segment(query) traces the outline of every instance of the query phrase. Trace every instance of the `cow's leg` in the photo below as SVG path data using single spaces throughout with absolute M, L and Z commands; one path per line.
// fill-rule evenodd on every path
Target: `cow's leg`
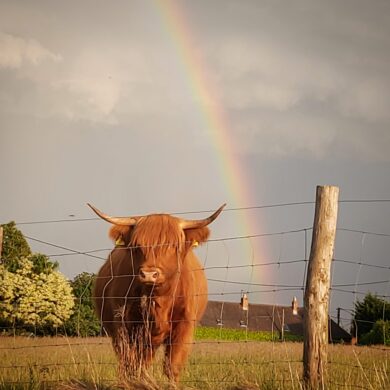
M 193 341 L 194 325 L 194 321 L 183 321 L 178 323 L 172 331 L 170 336 L 166 340 L 166 345 L 164 367 L 164 371 L 170 380 L 177 382 L 179 377 L 180 372 L 184 366 L 191 350 Z

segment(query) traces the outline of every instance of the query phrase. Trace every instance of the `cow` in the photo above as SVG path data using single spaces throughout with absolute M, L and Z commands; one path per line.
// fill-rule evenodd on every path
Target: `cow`
M 192 249 L 199 244 L 206 242 L 210 233 L 208 225 L 216 219 L 224 208 L 225 204 L 207 218 L 199 220 L 186 220 L 167 214 L 155 214 L 133 217 L 112 217 L 103 213 L 92 205 L 88 204 L 99 217 L 113 225 L 109 232 L 109 237 L 115 241 L 116 245 L 97 275 L 94 286 L 95 309 L 104 330 L 112 339 L 113 347 L 120 359 L 129 359 L 129 355 L 138 366 L 145 368 L 149 366 L 159 346 L 165 347 L 164 372 L 171 381 L 177 382 L 180 372 L 185 364 L 191 349 L 196 324 L 201 318 L 206 308 L 208 296 L 207 281 L 204 270 Z M 123 344 L 124 339 L 128 340 L 129 347 L 124 353 Z M 128 370 L 135 371 L 134 364 Z

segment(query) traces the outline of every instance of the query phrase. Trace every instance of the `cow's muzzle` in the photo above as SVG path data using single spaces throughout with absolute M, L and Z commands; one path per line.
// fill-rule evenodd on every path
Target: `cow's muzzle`
M 142 283 L 149 284 L 156 284 L 158 280 L 159 276 L 161 272 L 158 268 L 150 268 L 148 269 L 140 268 L 139 273 L 139 278 Z

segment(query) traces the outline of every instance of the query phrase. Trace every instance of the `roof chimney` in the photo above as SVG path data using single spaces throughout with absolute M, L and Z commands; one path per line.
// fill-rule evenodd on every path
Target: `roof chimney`
M 246 293 L 243 293 L 241 299 L 240 305 L 241 305 L 243 311 L 248 311 L 248 298 Z
M 298 315 L 298 302 L 296 297 L 294 295 L 292 302 L 292 309 L 293 315 Z

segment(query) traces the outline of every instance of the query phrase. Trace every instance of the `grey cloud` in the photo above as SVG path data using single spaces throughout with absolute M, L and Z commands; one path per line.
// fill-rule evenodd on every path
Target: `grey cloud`
M 295 156 L 305 153 L 316 158 L 323 158 L 336 143 L 339 157 L 349 155 L 354 158 L 387 160 L 385 151 L 390 145 L 384 131 L 389 125 L 390 78 L 387 65 L 389 61 L 389 28 L 383 15 L 386 7 L 379 1 L 368 8 L 365 2 L 317 3 L 302 1 L 292 5 L 281 2 L 222 2 L 215 0 L 205 8 L 206 2 L 184 2 L 193 40 L 190 49 L 202 59 L 204 73 L 216 88 L 215 97 L 222 105 L 239 153 L 252 153 L 258 149 L 271 156 Z M 145 128 L 153 128 L 178 134 L 183 131 L 202 134 L 206 126 L 201 106 L 206 105 L 210 112 L 214 112 L 216 101 L 203 101 L 191 84 L 193 75 L 185 66 L 175 42 L 166 30 L 158 11 L 142 2 L 122 3 L 115 7 L 107 7 L 102 3 L 95 9 L 87 27 L 82 21 L 88 10 L 88 2 L 79 9 L 79 17 L 72 19 L 72 10 L 67 7 L 56 7 L 46 4 L 40 8 L 26 6 L 23 10 L 9 2 L 8 9 L 16 20 L 25 21 L 29 18 L 38 22 L 27 25 L 31 39 L 19 23 L 13 29 L 23 38 L 16 47 L 24 47 L 12 61 L 14 73 L 9 73 L 0 96 L 3 112 L 22 113 L 34 116 L 58 117 L 73 122 L 85 120 L 97 125 L 129 127 L 136 123 Z M 39 67 L 20 68 L 23 61 L 40 63 Z M 207 138 L 200 135 L 195 141 L 207 149 Z M 37 46 L 33 54 L 25 55 L 28 44 Z M 55 62 L 61 57 L 45 47 L 56 48 L 61 55 L 62 62 Z M 52 32 L 47 34 L 41 26 Z
M 36 66 L 46 60 L 57 62 L 61 60 L 61 56 L 52 52 L 46 48 L 39 42 L 33 39 L 20 37 L 5 33 L 0 31 L 0 68 L 19 68 L 25 64 L 31 64 Z

